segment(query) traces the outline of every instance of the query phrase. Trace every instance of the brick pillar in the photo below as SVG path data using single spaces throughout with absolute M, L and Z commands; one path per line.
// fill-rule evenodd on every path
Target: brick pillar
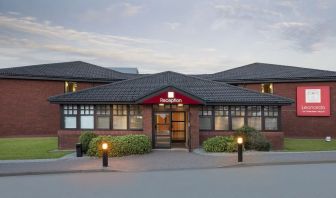
M 190 124 L 191 142 L 191 147 L 192 149 L 199 148 L 199 106 L 197 105 L 190 105 L 190 116 L 189 121 L 190 119 Z
M 145 135 L 147 135 L 152 141 L 152 116 L 153 118 L 152 111 L 152 105 L 143 105 L 143 131 Z

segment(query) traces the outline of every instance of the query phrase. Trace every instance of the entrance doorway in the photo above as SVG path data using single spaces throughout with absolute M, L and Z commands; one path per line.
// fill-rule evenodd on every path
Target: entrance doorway
M 154 115 L 154 135 L 153 133 L 154 147 L 157 148 L 164 148 L 181 147 L 185 148 L 186 147 L 185 142 L 186 144 L 186 113 L 183 111 L 174 111 L 172 112 L 155 112 Z

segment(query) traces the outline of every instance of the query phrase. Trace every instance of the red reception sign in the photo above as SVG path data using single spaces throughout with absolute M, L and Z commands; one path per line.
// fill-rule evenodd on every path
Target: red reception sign
M 170 89 L 170 90 L 165 91 L 146 99 L 144 99 L 142 103 L 145 104 L 157 104 L 161 103 L 164 104 L 201 104 L 202 102 L 187 96 L 175 90 Z
M 304 87 L 297 87 L 297 115 L 300 116 L 330 116 L 330 87 L 328 86 L 306 86 Z

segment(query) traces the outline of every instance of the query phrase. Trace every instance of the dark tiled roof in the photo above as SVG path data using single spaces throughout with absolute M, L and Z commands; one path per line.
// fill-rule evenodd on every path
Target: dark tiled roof
M 135 67 L 106 67 L 115 71 L 117 71 L 122 73 L 135 74 L 139 74 L 139 72 L 137 68 Z
M 160 90 L 170 87 L 178 89 L 190 95 L 198 98 L 202 100 L 207 104 L 215 103 L 230 104 L 288 104 L 292 103 L 292 100 L 283 97 L 267 94 L 262 94 L 258 92 L 231 85 L 225 83 L 212 81 L 168 71 L 156 74 L 141 77 L 129 80 L 122 81 L 92 88 L 73 93 L 72 93 L 51 97 L 48 100 L 54 103 L 118 103 L 116 102 L 125 103 L 135 103 L 144 97 L 148 96 Z
M 225 71 L 212 74 L 198 75 L 198 77 L 206 78 L 206 79 L 225 82 L 254 82 L 271 81 L 275 82 L 280 81 L 308 81 L 331 80 L 336 80 L 336 72 L 323 70 L 314 69 L 298 67 L 271 64 L 259 63 L 255 63 L 231 69 Z
M 60 79 L 91 81 L 102 81 L 111 82 L 138 77 L 134 74 L 127 74 L 119 72 L 106 68 L 95 65 L 88 63 L 79 61 L 70 62 L 56 63 L 17 67 L 10 68 L 0 69 L 0 77 L 15 78 L 26 78 L 47 79 L 51 79 L 55 80 Z

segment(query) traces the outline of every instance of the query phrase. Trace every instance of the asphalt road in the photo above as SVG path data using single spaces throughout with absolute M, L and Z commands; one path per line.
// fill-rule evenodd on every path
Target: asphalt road
M 167 197 L 172 198 L 182 197 L 187 198 L 191 197 L 196 198 L 200 197 L 205 198 L 223 197 L 228 198 L 232 197 L 253 198 L 322 198 L 336 198 L 336 164 L 328 164 L 287 165 L 277 166 L 263 166 L 232 168 L 203 169 L 164 171 L 134 172 L 118 172 L 86 173 L 28 176 L 0 177 L 0 198 L 40 198 L 38 197 L 58 198 L 62 197 L 67 198 L 79 197 L 84 198 L 90 197 L 101 198 L 105 197 L 110 198 L 125 198 L 129 197 L 144 198 L 158 197 L 163 198 Z

